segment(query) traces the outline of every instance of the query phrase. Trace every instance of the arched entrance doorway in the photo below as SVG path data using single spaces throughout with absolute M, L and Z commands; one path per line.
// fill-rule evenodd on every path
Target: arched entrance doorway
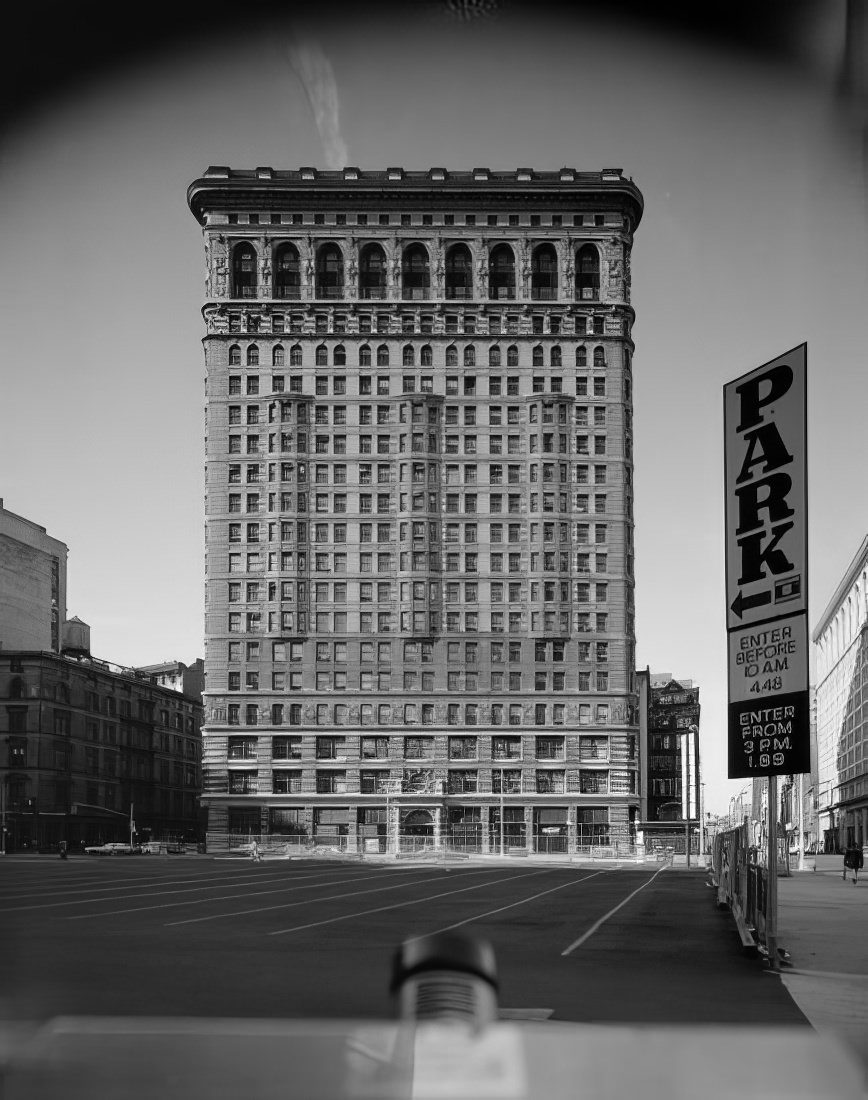
M 402 851 L 419 851 L 433 847 L 434 839 L 434 820 L 432 812 L 426 809 L 414 809 L 408 811 L 404 816 L 401 824 L 400 847 Z

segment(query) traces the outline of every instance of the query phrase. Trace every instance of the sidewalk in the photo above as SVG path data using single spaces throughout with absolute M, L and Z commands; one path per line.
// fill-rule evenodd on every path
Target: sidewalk
M 865 1068 L 868 1082 L 868 875 L 863 879 L 861 871 L 856 887 L 852 881 L 852 871 L 842 880 L 843 856 L 814 856 L 816 871 L 793 872 L 790 878 L 778 877 L 778 944 L 790 954 L 789 965 L 782 968 L 781 979 L 798 1006 L 819 1033 L 835 1035 L 849 1044 Z

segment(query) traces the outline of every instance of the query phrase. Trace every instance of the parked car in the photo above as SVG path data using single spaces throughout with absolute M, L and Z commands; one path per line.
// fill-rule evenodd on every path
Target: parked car
M 118 842 L 112 842 L 101 845 L 85 847 L 85 853 L 92 855 L 110 855 L 141 854 L 142 850 L 140 846 L 132 846 L 128 843 Z

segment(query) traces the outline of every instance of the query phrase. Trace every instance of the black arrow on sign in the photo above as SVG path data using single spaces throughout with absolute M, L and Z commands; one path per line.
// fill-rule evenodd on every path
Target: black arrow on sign
M 743 610 L 772 603 L 772 595 L 770 591 L 761 592 L 754 595 L 745 597 L 739 589 L 738 595 L 731 605 L 731 609 L 741 620 Z

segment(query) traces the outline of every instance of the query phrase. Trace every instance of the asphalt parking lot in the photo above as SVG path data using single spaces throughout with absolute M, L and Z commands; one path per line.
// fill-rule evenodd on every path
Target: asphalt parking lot
M 453 928 L 490 940 L 496 950 L 502 1009 L 547 1011 L 553 1019 L 604 1022 L 806 1024 L 804 1017 L 781 984 L 744 955 L 729 916 L 716 910 L 704 874 L 649 867 L 534 865 L 366 865 L 361 863 L 136 856 L 101 858 L 13 857 L 0 864 L 0 931 L 7 961 L 0 1003 L 0 1018 L 41 1020 L 58 1015 L 132 1015 L 300 1018 L 388 1018 L 395 1014 L 388 988 L 392 955 L 403 939 Z

